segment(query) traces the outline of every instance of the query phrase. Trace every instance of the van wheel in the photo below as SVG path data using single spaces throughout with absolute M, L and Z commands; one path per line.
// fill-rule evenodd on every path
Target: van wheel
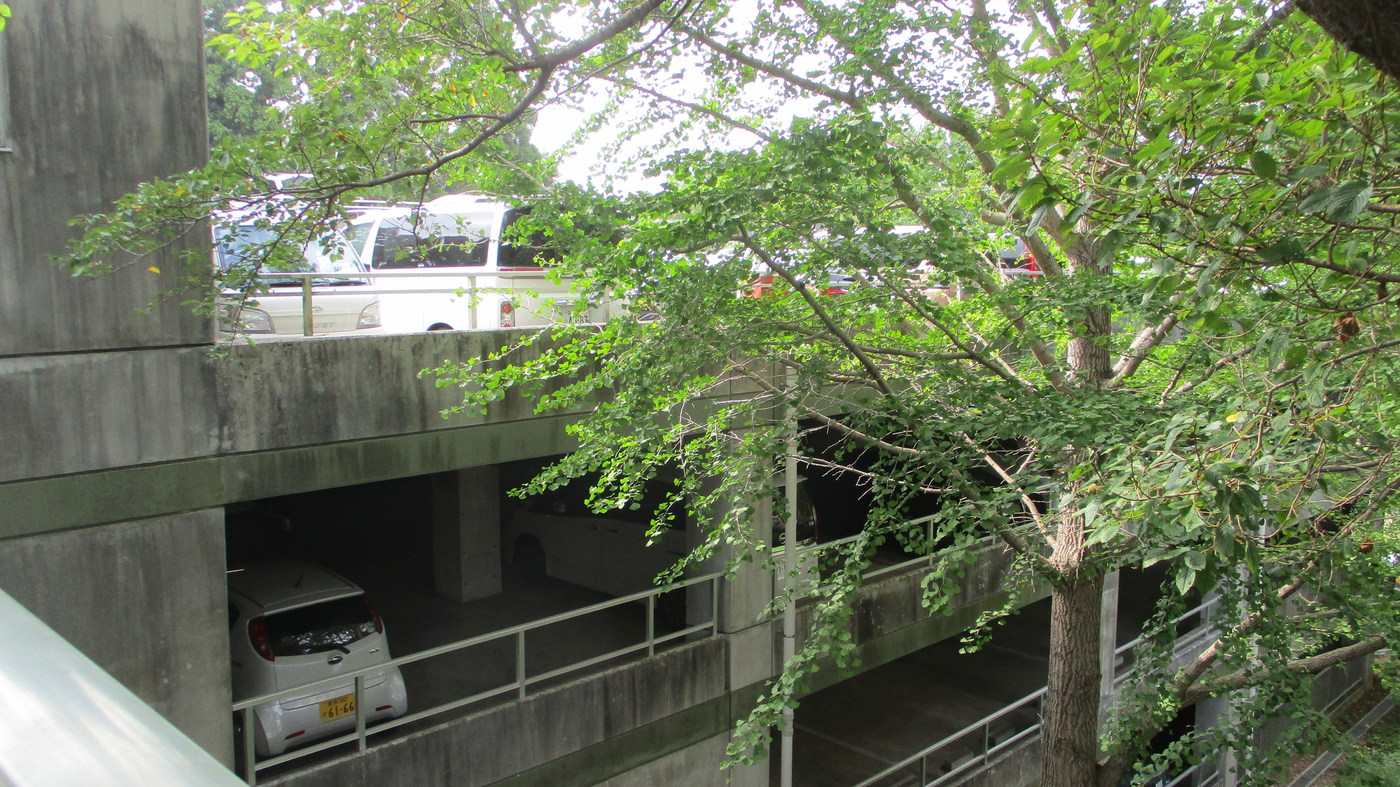
M 516 543 L 512 559 L 522 576 L 533 579 L 544 578 L 547 574 L 547 559 L 542 545 L 534 538 L 527 536 L 522 536 Z
M 452 326 L 444 323 L 436 323 L 428 327 L 427 331 L 449 331 L 453 330 Z

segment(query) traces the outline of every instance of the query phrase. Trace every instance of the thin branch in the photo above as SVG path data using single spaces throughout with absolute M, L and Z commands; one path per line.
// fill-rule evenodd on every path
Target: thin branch
M 644 21 L 651 12 L 662 6 L 666 0 L 646 0 L 642 3 L 617 17 L 613 22 L 600 28 L 589 35 L 559 50 L 523 63 L 506 66 L 504 70 L 508 72 L 517 72 L 537 70 L 552 70 L 565 63 L 579 57 L 595 47 Z
M 598 75 L 597 78 L 613 83 L 625 88 L 647 94 L 657 99 L 677 105 L 720 121 L 733 127 L 750 133 L 764 141 L 770 143 L 775 140 L 772 136 L 725 114 L 705 106 L 665 95 L 661 93 L 631 82 L 604 75 Z
M 678 25 L 677 28 L 716 52 L 767 75 L 782 80 L 809 92 L 817 94 L 844 105 L 853 105 L 857 100 L 853 91 L 840 91 L 796 74 L 779 66 L 755 58 L 722 43 L 699 31 L 684 25 Z
M 1268 35 L 1285 21 L 1295 8 L 1291 0 L 1282 5 L 1272 14 L 1239 46 L 1233 59 L 1237 62 L 1260 45 Z
M 785 280 L 793 289 L 797 291 L 827 328 L 857 359 L 866 370 L 880 392 L 893 402 L 896 400 L 893 390 L 878 367 L 865 352 L 860 349 L 846 332 L 840 328 L 802 282 L 764 250 L 752 241 L 742 226 L 739 230 L 743 244 L 752 251 L 772 270 Z

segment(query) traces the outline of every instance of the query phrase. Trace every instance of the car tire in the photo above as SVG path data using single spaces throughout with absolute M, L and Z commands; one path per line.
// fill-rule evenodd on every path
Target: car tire
M 528 536 L 523 536 L 517 540 L 513 555 L 513 561 L 522 576 L 533 579 L 547 577 L 547 557 L 541 544 L 535 538 Z
M 452 326 L 444 323 L 436 323 L 428 327 L 428 332 L 449 331 L 453 330 Z

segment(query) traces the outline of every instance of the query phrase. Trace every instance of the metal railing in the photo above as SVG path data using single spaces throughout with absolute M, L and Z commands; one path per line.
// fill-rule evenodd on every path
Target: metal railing
M 951 547 L 939 550 L 934 549 L 934 520 L 937 515 L 930 515 L 909 520 L 900 526 L 905 528 L 922 524 L 925 528 L 924 537 L 924 546 L 926 553 L 889 565 L 867 571 L 862 575 L 863 581 L 869 581 L 888 574 L 900 572 L 921 564 L 931 568 L 943 556 L 957 547 Z M 830 541 L 798 546 L 799 558 L 831 550 L 851 543 L 863 537 L 860 534 Z M 977 549 L 983 548 L 996 540 L 997 536 L 987 536 L 978 540 L 972 548 Z M 775 559 L 784 553 L 785 546 L 777 546 L 772 553 Z
M 335 294 L 381 295 L 440 294 L 460 293 L 473 297 L 479 292 L 491 292 L 498 288 L 478 288 L 477 281 L 479 276 L 503 276 L 512 280 L 527 279 L 546 280 L 544 271 L 506 271 L 465 274 L 459 271 L 438 271 L 430 269 L 407 270 L 346 271 L 334 272 L 269 272 L 257 274 L 259 280 L 291 280 L 300 282 L 300 286 L 296 291 L 258 293 L 253 300 L 295 297 L 301 299 L 303 336 L 314 336 L 314 298 L 317 293 L 315 286 L 339 287 L 344 285 L 315 285 L 316 280 L 345 282 L 357 280 L 404 279 L 457 279 L 463 282 L 461 286 L 447 286 L 432 288 L 397 288 L 379 289 L 357 286 L 350 290 L 334 290 Z M 470 310 L 468 329 L 477 329 L 476 308 Z M 331 291 L 323 290 L 319 294 L 330 295 Z
M 996 755 L 1023 741 L 1033 738 L 1041 730 L 1046 689 L 1040 689 L 973 723 L 858 783 L 855 787 L 936 787 L 988 765 Z M 1180 651 L 1182 642 L 1193 643 L 1201 636 L 1213 633 L 1204 624 L 1177 638 L 1176 648 Z M 1173 626 L 1208 611 L 1217 603 L 1211 600 L 1173 619 Z M 1144 639 L 1140 637 L 1114 650 L 1115 656 L 1120 657 L 1141 644 Z M 1194 767 L 1161 787 L 1176 787 L 1185 784 L 1184 779 L 1197 771 Z M 1115 683 L 1124 679 L 1116 673 L 1121 659 L 1115 657 Z
M 1204 639 L 1218 634 L 1209 624 L 1210 612 L 1216 608 L 1218 601 L 1213 599 L 1202 603 L 1172 620 L 1171 625 L 1177 626 L 1193 617 L 1200 616 L 1200 622 L 1183 633 L 1179 632 L 1173 643 L 1173 661 L 1183 653 L 1200 644 Z M 1114 687 L 1126 680 L 1135 661 L 1134 657 L 1137 649 L 1147 638 L 1140 636 L 1114 650 Z
M 936 787 L 980 767 L 986 766 L 995 755 L 1040 733 L 1045 689 L 1041 689 L 967 726 L 913 755 L 858 783 L 855 787 L 904 787 L 912 784 L 921 787 Z
M 256 784 L 257 772 L 331 748 L 354 742 L 361 751 L 367 749 L 367 737 L 498 696 L 514 693 L 517 699 L 526 698 L 530 686 L 624 656 L 645 651 L 648 656 L 654 655 L 658 646 L 703 631 L 712 636 L 717 633 L 719 589 L 723 572 L 716 572 L 562 613 L 436 647 L 284 690 L 234 702 L 231 709 L 241 719 L 242 775 L 249 785 Z M 514 638 L 515 679 L 504 685 L 367 727 L 364 699 L 366 676 L 376 676 L 397 667 L 508 638 Z M 646 633 L 644 641 L 534 675 L 527 674 L 527 632 L 615 607 L 642 601 L 646 603 Z M 342 686 L 352 677 L 354 681 L 355 730 L 281 755 L 259 760 L 256 756 L 254 715 L 258 707 L 294 698 L 303 698 Z M 709 621 L 684 627 L 658 637 L 655 630 L 657 597 L 664 593 L 684 591 L 688 587 L 709 582 L 710 586 Z

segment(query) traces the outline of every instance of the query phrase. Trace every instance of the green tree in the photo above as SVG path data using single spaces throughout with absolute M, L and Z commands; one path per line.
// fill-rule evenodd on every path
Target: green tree
M 215 147 L 226 137 L 245 139 L 273 130 L 277 125 L 275 102 L 294 100 L 296 96 L 291 79 L 266 66 L 252 69 L 223 56 L 215 46 L 205 48 L 205 71 L 210 147 Z M 231 32 L 225 15 L 243 8 L 242 0 L 204 0 L 204 17 L 206 38 L 210 40 Z
M 798 418 L 843 436 L 838 459 L 803 457 L 869 478 L 876 503 L 858 541 L 829 556 L 831 579 L 818 589 L 816 633 L 739 730 L 733 756 L 752 757 L 803 691 L 802 676 L 822 654 L 851 658 L 848 614 L 871 548 L 890 538 L 918 551 L 951 544 L 952 553 L 925 582 L 925 602 L 938 609 L 978 539 L 989 532 L 1016 553 L 1021 576 L 1050 585 L 1053 610 L 1042 785 L 1111 785 L 1229 747 L 1254 779 L 1268 778 L 1270 757 L 1253 749 L 1248 733 L 1282 711 L 1307 717 L 1284 742 L 1305 746 L 1327 729 L 1305 705 L 1307 675 L 1380 648 L 1398 634 L 1382 531 L 1400 485 L 1393 449 L 1397 436 L 1394 284 L 1400 283 L 1394 203 L 1396 91 L 1300 15 L 1273 18 L 1264 3 L 1019 1 L 998 15 L 982 4 L 771 2 L 739 16 L 726 4 L 505 4 L 468 15 L 460 4 L 406 0 L 353 8 L 294 1 L 275 17 L 247 16 L 225 50 L 248 64 L 315 56 L 316 78 L 279 133 L 232 147 L 201 173 L 145 186 L 106 216 L 89 218 L 69 264 L 81 272 L 120 262 L 115 250 L 152 248 L 211 206 L 253 205 L 294 237 L 321 232 L 347 195 L 375 187 L 408 197 L 436 173 L 503 185 L 520 174 L 502 164 L 503 134 L 545 101 L 573 101 L 590 89 L 606 93 L 604 120 L 629 106 L 637 128 L 667 131 L 615 145 L 620 158 L 665 176 L 661 192 L 618 198 L 556 188 L 557 216 L 531 215 L 571 251 L 562 266 L 588 296 L 622 293 L 661 319 L 556 328 L 518 341 L 542 347 L 537 361 L 511 366 L 512 350 L 439 368 L 441 385 L 463 385 L 466 409 L 484 407 L 514 388 L 536 397 L 540 410 L 584 408 L 579 449 L 532 486 L 599 471 L 592 503 L 600 510 L 638 504 L 643 484 L 668 464 L 684 469 L 672 495 L 713 527 L 693 560 L 729 546 L 737 559 L 772 559 L 747 525 Z M 1173 571 L 1141 658 L 1103 736 L 1098 729 L 1100 596 L 1104 575 L 1121 565 L 1162 563 Z M 1218 593 L 1221 639 L 1183 669 L 1169 669 L 1171 618 L 1202 592 Z M 1146 760 L 1147 742 L 1183 708 L 1210 696 L 1229 698 L 1228 722 Z M 313 183 L 274 193 L 246 176 L 289 150 Z M 936 543 L 900 528 L 912 495 L 939 490 Z M 1020 239 L 1044 275 L 1008 275 L 994 253 Z M 825 296 L 820 285 L 836 269 L 857 279 L 849 295 Z M 764 297 L 741 297 L 761 274 L 775 279 Z M 803 118 L 784 122 L 792 98 L 808 101 Z M 568 21 L 593 31 L 574 38 L 553 27 Z

